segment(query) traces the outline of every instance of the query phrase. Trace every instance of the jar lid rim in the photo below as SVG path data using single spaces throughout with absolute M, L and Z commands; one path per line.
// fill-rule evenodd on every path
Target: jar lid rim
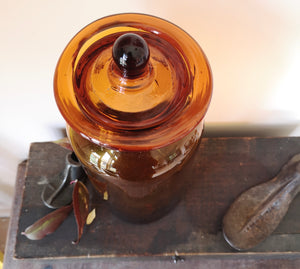
M 57 104 L 60 111 L 67 123 L 73 130 L 94 143 L 113 148 L 131 150 L 145 150 L 163 147 L 180 139 L 196 127 L 202 120 L 205 115 L 209 105 L 212 93 L 212 77 L 210 67 L 206 57 L 197 42 L 178 26 L 160 18 L 150 15 L 134 13 L 122 13 L 124 14 L 111 15 L 95 21 L 79 31 L 69 43 L 63 52 L 58 62 L 55 73 L 54 80 L 54 91 Z M 189 93 L 186 93 L 179 110 L 162 123 L 149 125 L 139 129 L 121 128 L 112 128 L 107 125 L 98 122 L 91 118 L 88 110 L 79 103 L 80 99 L 74 90 L 74 68 L 78 62 L 78 54 L 82 48 L 86 43 L 85 41 L 106 31 L 112 33 L 114 28 L 121 26 L 129 27 L 156 35 L 159 38 L 171 38 L 180 54 L 184 56 L 190 77 Z

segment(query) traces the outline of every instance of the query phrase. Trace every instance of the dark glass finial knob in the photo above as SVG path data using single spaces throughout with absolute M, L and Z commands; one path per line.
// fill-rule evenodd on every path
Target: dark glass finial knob
M 113 58 L 118 67 L 122 72 L 124 77 L 133 77 L 141 75 L 144 71 L 147 65 L 148 60 L 150 55 L 148 46 L 145 40 L 140 36 L 136 34 L 131 33 L 127 33 L 120 36 L 115 42 L 113 46 Z

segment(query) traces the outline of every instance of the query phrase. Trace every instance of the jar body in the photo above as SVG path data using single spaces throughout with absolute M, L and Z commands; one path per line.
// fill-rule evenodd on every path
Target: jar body
M 83 165 L 92 184 L 99 190 L 99 185 L 103 186 L 108 194 L 108 201 L 113 211 L 119 216 L 129 221 L 143 223 L 152 221 L 161 217 L 174 207 L 183 195 L 186 183 L 181 175 L 184 171 L 184 168 L 188 169 L 187 162 L 194 152 L 198 145 L 201 135 L 203 127 L 203 119 L 190 133 L 178 141 L 172 143 L 164 147 L 150 150 L 140 151 L 117 150 L 97 145 L 93 143 L 76 132 L 68 125 L 67 132 L 72 146 L 76 155 Z
M 138 222 L 147 222 L 161 217 L 179 201 L 186 184 L 180 175 L 182 168 L 188 169 L 186 163 L 196 148 L 200 139 L 203 126 L 203 120 L 209 105 L 212 93 L 212 76 L 208 61 L 200 46 L 185 31 L 173 24 L 160 18 L 144 14 L 126 13 L 102 18 L 88 25 L 75 35 L 63 52 L 57 64 L 54 79 L 54 91 L 57 104 L 68 125 L 67 131 L 73 150 L 81 162 L 94 186 L 103 193 L 108 192 L 108 202 L 117 214 L 128 220 Z

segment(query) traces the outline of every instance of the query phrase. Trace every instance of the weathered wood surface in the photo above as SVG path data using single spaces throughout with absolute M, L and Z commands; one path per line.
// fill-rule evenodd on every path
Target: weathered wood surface
M 203 138 L 195 156 L 189 164 L 190 168 L 183 178 L 190 186 L 184 198 L 173 211 L 163 218 L 150 224 L 140 225 L 127 223 L 114 216 L 104 202 L 94 198 L 92 202 L 97 209 L 96 219 L 91 225 L 86 227 L 79 245 L 70 244 L 76 237 L 75 218 L 71 215 L 55 233 L 39 241 L 31 241 L 20 234 L 27 226 L 50 211 L 43 204 L 40 197 L 43 177 L 54 175 L 64 163 L 62 159 L 64 149 L 52 143 L 32 143 L 24 181 L 21 171 L 18 177 L 14 209 L 10 226 L 9 237 L 5 260 L 5 268 L 51 268 L 113 268 L 174 268 L 172 257 L 176 251 L 185 258 L 185 262 L 179 262 L 181 268 L 252 268 L 259 268 L 263 265 L 273 268 L 300 268 L 300 196 L 296 197 L 284 219 L 271 236 L 257 247 L 248 252 L 239 253 L 232 250 L 223 239 L 221 232 L 222 219 L 229 206 L 239 194 L 250 187 L 270 179 L 276 175 L 282 166 L 294 155 L 300 152 L 300 138 L 291 137 L 287 138 Z

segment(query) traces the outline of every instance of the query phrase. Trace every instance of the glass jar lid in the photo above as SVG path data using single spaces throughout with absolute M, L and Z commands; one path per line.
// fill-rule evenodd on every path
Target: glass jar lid
M 56 101 L 59 108 L 68 125 L 84 137 L 97 144 L 121 150 L 146 150 L 163 147 L 180 139 L 194 129 L 203 118 L 207 110 L 212 92 L 212 83 L 211 74 L 208 62 L 203 52 L 197 43 L 184 31 L 171 23 L 156 17 L 142 14 L 120 14 L 103 18 L 92 23 L 81 30 L 69 43 L 62 54 L 57 65 L 54 80 L 54 88 Z

